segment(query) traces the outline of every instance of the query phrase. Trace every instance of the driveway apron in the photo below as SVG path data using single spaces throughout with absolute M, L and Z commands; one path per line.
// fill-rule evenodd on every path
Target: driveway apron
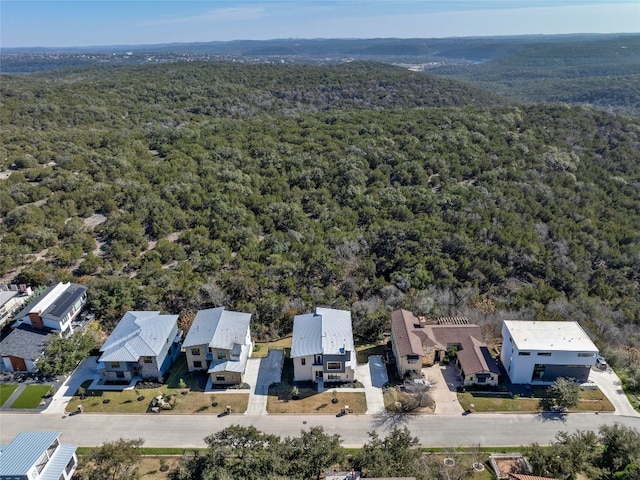
M 270 350 L 268 356 L 263 358 L 252 358 L 248 359 L 245 375 L 245 382 L 252 386 L 252 390 L 249 399 L 246 415 L 267 415 L 267 401 L 269 385 L 281 381 L 281 377 L 284 357 L 284 352 L 281 350 Z
M 430 367 L 423 368 L 422 371 L 426 378 L 428 380 L 435 384 L 430 391 L 436 404 L 434 414 L 439 415 L 461 415 L 463 410 L 458 401 L 456 387 L 459 382 L 455 376 L 454 366 L 443 366 L 436 364 Z
M 357 365 L 356 377 L 364 386 L 367 405 L 366 415 L 379 414 L 385 411 L 382 390 L 383 385 L 388 381 L 385 365 L 381 355 L 376 355 L 368 357 L 368 363 Z

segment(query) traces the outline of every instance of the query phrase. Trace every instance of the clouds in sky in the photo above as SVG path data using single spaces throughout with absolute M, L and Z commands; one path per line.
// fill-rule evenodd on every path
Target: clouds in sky
M 186 42 L 202 42 L 218 40 L 291 38 L 439 37 L 535 34 L 640 32 L 640 2 L 636 0 L 307 0 L 247 0 L 241 1 L 179 0 L 93 0 L 71 1 L 49 0 L 2 0 L 1 37 L 2 46 L 73 46 Z

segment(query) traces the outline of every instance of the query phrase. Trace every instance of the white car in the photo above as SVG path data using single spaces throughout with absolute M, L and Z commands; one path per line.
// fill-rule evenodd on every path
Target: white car
M 608 365 L 606 361 L 602 356 L 598 355 L 596 357 L 596 366 L 601 369 L 605 369 L 608 368 Z

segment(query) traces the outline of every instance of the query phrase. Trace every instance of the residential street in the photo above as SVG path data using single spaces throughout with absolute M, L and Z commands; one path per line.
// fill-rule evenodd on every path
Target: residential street
M 299 434 L 300 430 L 315 426 L 323 426 L 326 432 L 341 434 L 344 446 L 360 446 L 367 441 L 367 432 L 373 430 L 383 433 L 394 425 L 406 425 L 424 446 L 458 446 L 480 444 L 484 446 L 522 445 L 534 442 L 549 443 L 560 430 L 570 431 L 590 429 L 597 429 L 599 425 L 617 422 L 640 430 L 640 417 L 633 417 L 604 414 L 537 415 L 533 414 L 477 414 L 449 416 L 430 415 L 426 416 L 350 415 L 340 417 L 329 415 L 233 415 L 222 417 L 211 415 L 121 415 L 83 414 L 64 416 L 57 414 L 8 414 L 3 412 L 0 418 L 0 442 L 5 443 L 11 440 L 18 432 L 32 430 L 54 430 L 63 432 L 63 441 L 83 446 L 94 446 L 120 437 L 131 438 L 143 438 L 147 447 L 204 447 L 203 437 L 233 424 L 253 426 L 263 431 L 283 436 Z
M 256 386 L 252 391 L 248 411 L 244 414 L 222 416 L 199 414 L 190 415 L 154 414 L 139 415 L 65 414 L 64 410 L 71 396 L 83 380 L 97 374 L 90 359 L 86 360 L 58 391 L 52 403 L 44 413 L 15 413 L 4 410 L 0 416 L 0 443 L 9 442 L 18 432 L 32 430 L 57 430 L 63 432 L 64 441 L 82 446 L 94 446 L 120 437 L 143 438 L 147 447 L 204 447 L 203 437 L 233 424 L 253 426 L 263 431 L 283 436 L 298 435 L 300 430 L 315 426 L 323 426 L 326 432 L 340 434 L 345 446 L 360 446 L 366 443 L 369 431 L 375 430 L 383 434 L 395 425 L 408 427 L 424 446 L 461 446 L 479 444 L 486 446 L 517 446 L 536 442 L 545 444 L 553 440 L 558 431 L 594 430 L 604 424 L 620 423 L 640 430 L 640 415 L 632 409 L 620 388 L 619 380 L 615 373 L 593 370 L 590 378 L 606 393 L 616 408 L 615 414 L 576 413 L 567 415 L 555 414 L 464 414 L 449 388 L 456 379 L 446 378 L 450 373 L 440 369 L 427 371 L 429 379 L 437 381 L 434 396 L 439 403 L 434 414 L 420 416 L 373 413 L 382 410 L 382 396 L 380 388 L 387 379 L 381 357 L 370 356 L 369 363 L 358 366 L 358 375 L 365 384 L 365 391 L 369 408 L 368 415 L 266 415 L 266 392 L 269 384 L 279 378 L 283 360 L 281 351 L 273 351 L 266 359 L 251 359 L 247 374 L 247 381 Z

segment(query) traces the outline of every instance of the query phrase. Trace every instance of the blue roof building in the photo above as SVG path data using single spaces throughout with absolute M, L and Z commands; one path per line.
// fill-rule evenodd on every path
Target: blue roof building
M 76 445 L 61 444 L 59 440 L 60 432 L 40 431 L 38 432 L 21 432 L 8 444 L 0 446 L 0 480 L 70 480 L 77 467 Z

